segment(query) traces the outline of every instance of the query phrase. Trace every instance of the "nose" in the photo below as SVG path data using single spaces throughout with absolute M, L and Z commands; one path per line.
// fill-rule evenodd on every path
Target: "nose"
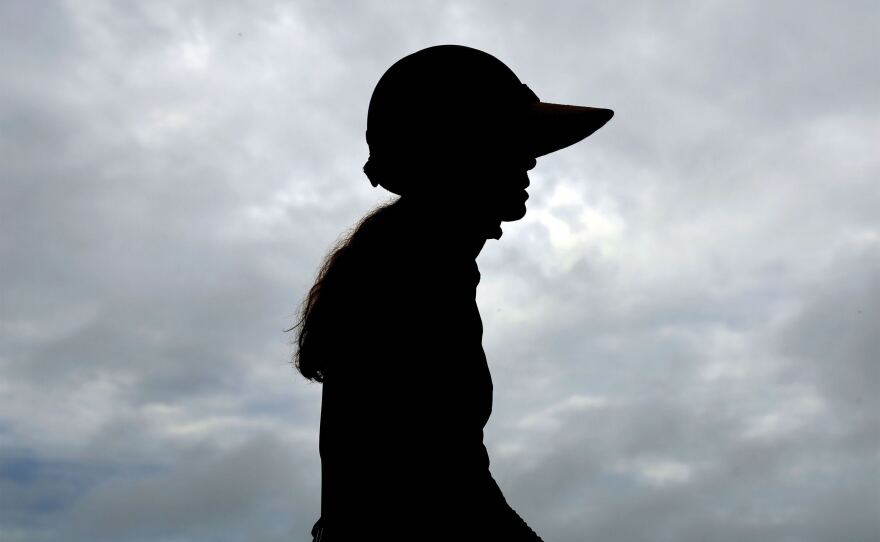
M 527 172 L 533 169 L 536 165 L 536 159 L 532 157 L 526 162 L 525 167 Z M 530 180 L 527 173 L 523 173 L 524 181 L 524 185 L 523 189 L 530 187 Z

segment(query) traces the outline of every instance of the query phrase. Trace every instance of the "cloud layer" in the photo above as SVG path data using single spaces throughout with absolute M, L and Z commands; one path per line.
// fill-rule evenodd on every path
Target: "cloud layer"
M 485 325 L 484 342 L 495 382 L 495 405 L 486 436 L 495 475 L 511 503 L 546 540 L 743 540 L 873 541 L 880 537 L 880 416 L 877 332 L 880 305 L 879 76 L 873 46 L 880 10 L 871 2 L 803 3 L 363 2 L 9 2 L 0 4 L 3 79 L 0 83 L 0 214 L 6 235 L 0 237 L 0 540 L 303 540 L 320 511 L 317 443 L 321 388 L 295 377 L 288 328 L 324 254 L 339 235 L 388 194 L 372 189 L 360 170 L 368 152 L 363 136 L 369 95 L 382 72 L 402 55 L 436 43 L 462 43 L 502 58 L 545 101 L 612 107 L 615 119 L 583 143 L 540 160 L 532 175 L 528 215 L 483 250 L 478 298 Z

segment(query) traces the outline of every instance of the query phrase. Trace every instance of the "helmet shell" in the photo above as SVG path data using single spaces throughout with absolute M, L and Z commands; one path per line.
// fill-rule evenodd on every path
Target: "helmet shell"
M 454 164 L 470 163 L 497 146 L 506 145 L 515 140 L 522 129 L 527 106 L 539 100 L 502 61 L 483 51 L 461 45 L 438 45 L 415 52 L 397 61 L 382 76 L 374 89 L 369 105 L 366 137 L 371 155 L 364 169 L 374 187 L 378 184 L 395 193 L 402 194 L 412 189 L 415 178 L 425 179 Z

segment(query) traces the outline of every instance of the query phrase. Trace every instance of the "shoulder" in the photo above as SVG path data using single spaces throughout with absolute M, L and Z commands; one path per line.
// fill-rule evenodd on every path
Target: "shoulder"
M 372 215 L 360 225 L 351 238 L 347 267 L 358 276 L 357 285 L 370 297 L 379 296 L 387 302 L 413 300 L 412 295 L 417 298 L 456 297 L 463 296 L 473 298 L 480 276 L 476 262 L 437 241 L 434 236 L 426 233 L 422 222 L 410 212 L 391 205 Z

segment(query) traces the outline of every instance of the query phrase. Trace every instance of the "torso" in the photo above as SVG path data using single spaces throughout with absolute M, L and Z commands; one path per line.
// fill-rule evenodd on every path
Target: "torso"
M 482 506 L 482 500 L 488 499 L 489 460 L 483 442 L 483 430 L 492 410 L 492 382 L 482 345 L 482 325 L 475 297 L 479 274 L 475 261 L 431 243 L 431 236 L 423 236 L 405 215 L 396 215 L 366 233 L 347 264 L 361 269 L 361 277 L 338 310 L 347 310 L 347 324 L 341 329 L 324 383 L 320 443 L 323 476 L 322 515 L 326 523 L 354 521 L 383 523 L 402 513 L 426 518 Z

